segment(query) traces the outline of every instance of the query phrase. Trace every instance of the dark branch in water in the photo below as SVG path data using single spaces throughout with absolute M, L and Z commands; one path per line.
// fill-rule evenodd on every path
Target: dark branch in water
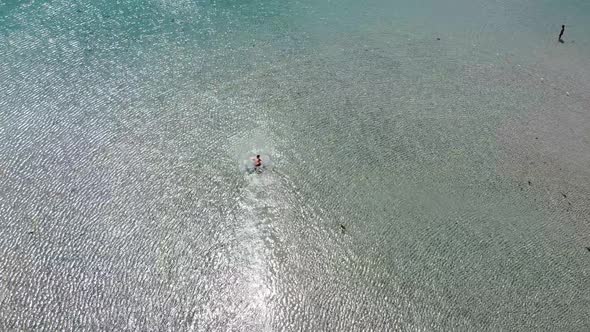
M 562 24 L 560 33 L 558 39 L 558 40 L 560 43 L 564 43 L 563 38 L 562 40 L 563 33 L 564 35 L 565 25 L 563 25 Z

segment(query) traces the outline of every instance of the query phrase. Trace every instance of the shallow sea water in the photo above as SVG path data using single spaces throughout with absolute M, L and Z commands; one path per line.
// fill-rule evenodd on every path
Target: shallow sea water
M 339 1 L 95 1 L 76 4 L 66 1 L 0 1 L 0 297 L 0 330 L 274 331 L 521 330 L 581 331 L 590 329 L 590 223 L 590 76 L 589 5 L 582 1 L 549 2 L 463 1 Z M 256 153 L 271 157 L 273 166 L 261 174 L 243 172 L 243 164 Z M 564 45 L 556 42 L 560 24 L 568 24 Z

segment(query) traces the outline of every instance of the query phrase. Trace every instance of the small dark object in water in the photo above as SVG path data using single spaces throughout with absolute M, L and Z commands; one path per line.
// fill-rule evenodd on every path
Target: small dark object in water
M 561 193 L 564 198 L 567 198 L 567 195 L 565 193 Z
M 529 179 L 528 184 L 531 185 L 532 185 L 531 181 Z
M 590 251 L 590 247 L 586 247 L 587 250 Z
M 29 231 L 28 234 L 34 234 L 34 231 Z
M 344 231 L 346 230 L 346 227 L 344 225 L 340 224 L 341 229 Z
M 440 38 L 436 38 L 437 42 L 438 41 L 442 40 Z
M 538 137 L 535 137 L 535 139 L 538 139 Z
M 563 38 L 562 40 L 563 33 L 564 35 L 565 25 L 563 25 L 562 24 L 560 33 L 558 39 L 558 40 L 560 43 L 564 43 Z

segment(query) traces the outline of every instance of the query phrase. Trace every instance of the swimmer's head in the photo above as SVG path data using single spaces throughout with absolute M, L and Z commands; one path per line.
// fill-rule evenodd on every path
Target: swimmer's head
M 259 159 L 260 157 L 260 155 L 258 155 L 255 157 Z

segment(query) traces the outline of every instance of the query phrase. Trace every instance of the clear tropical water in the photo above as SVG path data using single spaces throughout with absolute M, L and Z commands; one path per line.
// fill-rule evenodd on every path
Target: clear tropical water
M 581 331 L 590 329 L 590 195 L 590 4 L 585 1 L 365 1 L 191 1 L 187 0 L 111 1 L 0 1 L 0 330 L 274 331 L 439 330 L 536 330 Z M 274 166 L 262 174 L 243 173 L 242 163 L 257 152 L 271 157 Z M 567 24 L 564 45 L 556 42 L 560 24 Z

